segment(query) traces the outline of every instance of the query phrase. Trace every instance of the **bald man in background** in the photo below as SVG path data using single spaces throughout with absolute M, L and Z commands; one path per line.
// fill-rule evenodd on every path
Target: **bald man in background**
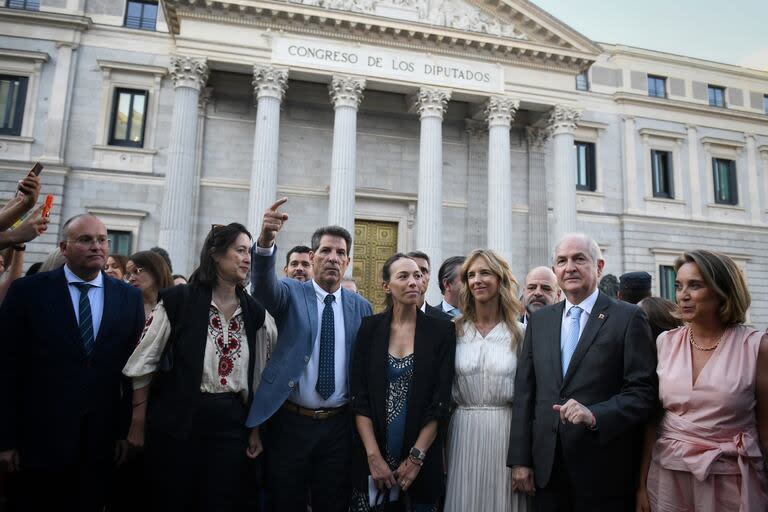
M 528 273 L 524 281 L 523 296 L 523 304 L 526 310 L 521 320 L 524 325 L 527 325 L 529 315 L 542 308 L 560 301 L 561 291 L 555 274 L 549 267 L 541 266 L 533 269 Z

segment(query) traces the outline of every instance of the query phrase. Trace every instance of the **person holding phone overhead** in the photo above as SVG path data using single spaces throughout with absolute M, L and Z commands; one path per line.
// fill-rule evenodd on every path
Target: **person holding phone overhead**
M 443 441 L 450 411 L 451 388 L 454 372 L 455 334 L 453 322 L 421 313 L 419 305 L 423 288 L 423 276 L 418 264 L 405 254 L 396 253 L 383 264 L 382 278 L 387 307 L 385 312 L 363 319 L 358 333 L 352 362 L 350 383 L 351 401 L 356 423 L 354 474 L 355 485 L 350 511 L 367 512 L 377 496 L 371 496 L 370 479 L 374 482 L 377 495 L 387 502 L 391 487 L 399 487 L 398 501 L 409 512 L 434 512 L 443 493 Z
M 312 509 L 321 512 L 348 511 L 350 491 L 349 469 L 352 455 L 352 416 L 349 406 L 348 364 L 361 320 L 372 313 L 371 305 L 360 296 L 341 288 L 341 282 L 351 259 L 352 237 L 348 231 L 338 226 L 327 226 L 317 229 L 312 236 L 310 259 L 313 269 L 313 278 L 305 283 L 289 278 L 277 279 L 275 271 L 275 239 L 289 217 L 279 209 L 288 200 L 284 198 L 274 203 L 264 214 L 261 233 L 252 248 L 251 273 L 252 292 L 276 320 L 279 335 L 277 344 L 261 376 L 261 382 L 253 398 L 247 424 L 252 430 L 252 441 L 263 432 L 268 491 L 275 509 L 284 512 L 306 512 L 308 496 L 311 492 Z
M 29 215 L 30 210 L 36 205 L 40 191 L 40 181 L 38 174 L 42 167 L 37 164 L 23 179 L 19 181 L 18 192 L 0 211 L 0 250 L 10 247 L 23 245 L 46 231 L 48 223 L 48 218 L 42 214 L 45 204 L 41 206 Z

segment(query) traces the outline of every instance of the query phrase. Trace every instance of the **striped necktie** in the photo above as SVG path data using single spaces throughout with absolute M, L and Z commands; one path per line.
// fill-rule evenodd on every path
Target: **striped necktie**
M 87 356 L 92 352 L 95 341 L 94 334 L 92 314 L 90 302 L 88 295 L 89 290 L 93 285 L 82 282 L 69 283 L 74 286 L 79 290 L 80 294 L 78 310 L 79 312 L 79 330 L 81 338 Z

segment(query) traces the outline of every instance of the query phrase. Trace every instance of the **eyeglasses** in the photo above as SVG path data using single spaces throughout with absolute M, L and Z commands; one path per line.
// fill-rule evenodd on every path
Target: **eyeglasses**
M 127 281 L 134 277 L 138 277 L 140 275 L 144 272 L 144 268 L 140 267 L 135 267 L 133 271 L 129 271 L 125 273 L 124 278 Z
M 95 244 L 100 247 L 109 246 L 111 242 L 107 237 L 99 237 L 95 238 L 86 236 L 82 236 L 74 240 L 67 240 L 67 243 L 72 243 L 80 247 L 85 248 L 90 248 Z

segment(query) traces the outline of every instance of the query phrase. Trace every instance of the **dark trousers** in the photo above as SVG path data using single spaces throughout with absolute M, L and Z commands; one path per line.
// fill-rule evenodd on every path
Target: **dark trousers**
M 306 512 L 310 494 L 313 512 L 344 512 L 348 510 L 351 492 L 350 468 L 352 460 L 352 437 L 353 417 L 349 409 L 326 419 L 316 419 L 281 409 L 267 423 L 264 430 L 264 438 L 267 487 L 271 509 L 276 512 Z
M 618 496 L 613 496 L 585 494 L 573 484 L 563 460 L 562 452 L 559 439 L 558 439 L 552 473 L 547 486 L 543 488 L 537 487 L 534 500 L 536 512 L 635 512 L 635 496 L 622 495 Z M 607 493 L 612 490 L 606 489 Z
M 79 452 L 74 462 L 64 465 L 59 460 L 51 460 L 49 467 L 32 466 L 26 465 L 24 452 L 20 451 L 20 472 L 8 475 L 8 509 L 12 512 L 46 512 L 58 510 L 74 510 L 85 512 L 102 512 L 112 488 L 114 467 L 114 445 L 109 444 L 105 449 L 103 441 L 98 441 L 90 425 L 88 415 L 80 417 L 80 425 L 77 443 Z
M 146 469 L 152 493 L 151 510 L 163 511 L 206 512 L 243 512 L 248 488 L 256 485 L 246 481 L 249 465 L 246 453 L 248 432 L 245 426 L 246 408 L 240 396 L 234 393 L 218 394 L 203 393 L 195 422 L 190 432 L 162 432 L 150 430 L 147 435 L 145 455 Z

